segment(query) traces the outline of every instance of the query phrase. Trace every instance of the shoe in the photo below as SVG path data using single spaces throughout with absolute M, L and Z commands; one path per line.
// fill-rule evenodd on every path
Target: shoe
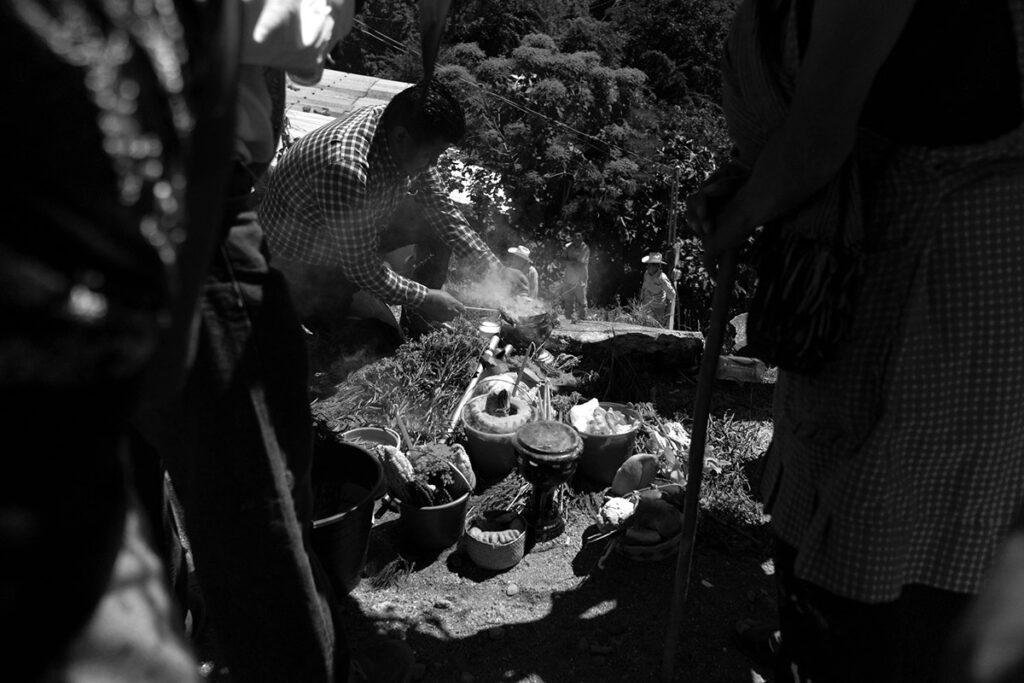
M 781 647 L 781 632 L 772 624 L 745 619 L 737 622 L 734 628 L 734 635 L 738 648 L 755 662 L 767 666 L 773 663 Z
M 394 640 L 388 640 L 375 650 L 371 655 L 351 659 L 348 683 L 407 683 L 412 680 L 412 672 L 415 662 L 415 656 L 411 648 L 405 642 Z

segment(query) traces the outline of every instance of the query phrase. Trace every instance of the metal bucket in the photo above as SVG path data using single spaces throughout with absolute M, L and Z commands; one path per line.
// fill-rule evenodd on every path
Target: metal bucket
M 582 432 L 580 434 L 583 440 L 583 449 L 578 470 L 583 475 L 599 483 L 610 485 L 618 469 L 634 452 L 636 434 L 639 426 L 639 415 L 632 409 L 622 404 L 607 402 L 599 402 L 600 408 L 613 409 L 628 417 L 638 425 L 628 433 L 613 435 L 593 435 Z
M 399 522 L 406 541 L 411 545 L 422 551 L 429 552 L 442 550 L 456 543 L 464 531 L 471 487 L 465 477 L 454 464 L 449 463 L 455 475 L 456 482 L 461 492 L 452 502 L 443 505 L 426 507 L 414 507 L 398 501 L 401 514 Z
M 314 493 L 322 492 L 327 485 L 349 485 L 352 492 L 361 491 L 359 496 L 348 496 L 338 501 L 335 512 L 315 519 L 313 523 L 312 542 L 314 550 L 328 574 L 335 589 L 342 593 L 349 593 L 357 584 L 365 561 L 372 521 L 372 516 L 375 500 L 383 494 L 383 469 L 377 458 L 363 448 L 348 443 L 326 439 L 317 439 L 314 450 L 312 477 Z

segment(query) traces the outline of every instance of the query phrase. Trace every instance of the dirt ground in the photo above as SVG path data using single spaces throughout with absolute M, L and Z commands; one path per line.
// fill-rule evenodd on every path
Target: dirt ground
M 656 678 L 660 665 L 674 570 L 674 558 L 643 564 L 612 552 L 601 569 L 598 565 L 607 545 L 607 540 L 584 545 L 583 538 L 594 532 L 589 515 L 573 509 L 565 535 L 533 549 L 520 564 L 503 574 L 479 570 L 458 547 L 422 560 L 386 588 L 376 589 L 365 578 L 345 602 L 345 623 L 356 651 L 371 649 L 380 635 L 404 639 L 416 653 L 418 681 L 642 681 Z M 733 637 L 734 624 L 741 619 L 769 620 L 774 617 L 774 594 L 764 525 L 746 526 L 711 515 L 703 515 L 676 669 L 679 681 L 743 681 L 772 680 L 768 668 L 749 659 L 737 647 Z M 406 554 L 395 520 L 388 514 L 373 529 L 366 574 L 373 574 L 399 554 Z
M 405 639 L 417 656 L 416 680 L 464 683 L 474 681 L 643 681 L 656 679 L 660 668 L 672 590 L 675 556 L 644 564 L 612 552 L 600 565 L 609 541 L 583 542 L 593 534 L 594 515 L 575 504 L 566 514 L 568 525 L 563 536 L 532 549 L 521 563 L 502 574 L 479 570 L 459 547 L 407 564 L 412 552 L 403 542 L 397 518 L 390 512 L 374 524 L 363 581 L 343 601 L 343 621 L 355 653 L 372 652 L 382 637 Z M 733 626 L 741 619 L 769 622 L 776 616 L 766 521 L 754 499 L 758 462 L 770 441 L 770 386 L 719 382 L 714 395 L 708 453 L 715 465 L 704 477 L 700 530 L 676 666 L 677 680 L 739 682 L 772 680 L 767 665 L 751 660 L 736 645 Z M 599 354 L 582 358 L 578 392 L 605 400 L 649 402 L 661 417 L 689 423 L 695 385 L 693 367 L 616 354 L 606 357 Z M 339 355 L 328 339 L 323 358 L 336 364 Z

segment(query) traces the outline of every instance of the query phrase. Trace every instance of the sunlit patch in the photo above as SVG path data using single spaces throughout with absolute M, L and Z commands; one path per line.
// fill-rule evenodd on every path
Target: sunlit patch
M 617 604 L 616 600 L 605 600 L 589 608 L 580 615 L 580 619 L 585 620 L 593 619 L 608 614 L 614 610 Z

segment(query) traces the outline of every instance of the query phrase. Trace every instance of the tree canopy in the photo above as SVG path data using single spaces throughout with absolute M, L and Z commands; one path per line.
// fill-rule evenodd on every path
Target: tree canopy
M 728 152 L 728 141 L 717 102 L 719 52 L 736 0 L 637 0 L 618 4 L 598 19 L 590 15 L 590 4 L 576 0 L 454 0 L 437 76 L 456 90 L 467 107 L 468 133 L 457 160 L 460 173 L 448 176 L 469 191 L 480 231 L 498 248 L 524 241 L 537 251 L 539 264 L 551 263 L 559 246 L 576 229 L 586 233 L 599 276 L 592 279 L 592 298 L 599 302 L 620 294 L 628 297 L 639 283 L 639 257 L 648 250 L 666 248 L 669 203 L 680 203 Z M 410 0 L 368 0 L 355 30 L 335 56 L 339 69 L 412 82 L 420 76 L 415 4 Z M 711 289 L 691 239 L 683 248 L 683 282 L 693 290 L 686 316 L 696 321 Z M 501 221 L 491 221 L 499 196 L 508 213 Z M 679 193 L 672 197 L 672 176 L 679 173 Z

